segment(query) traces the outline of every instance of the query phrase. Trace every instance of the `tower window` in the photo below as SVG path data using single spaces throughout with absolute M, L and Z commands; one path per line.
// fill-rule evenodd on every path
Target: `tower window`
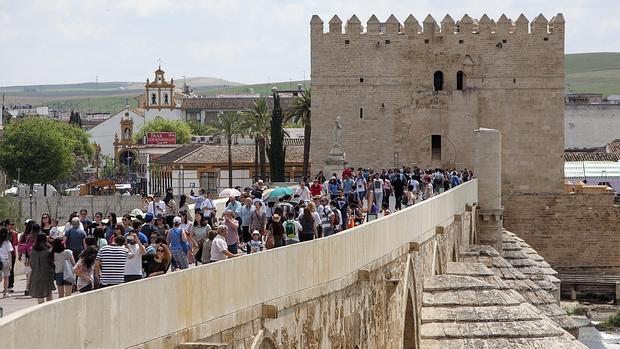
M 362 119 L 363 117 L 363 109 L 364 108 L 360 107 L 359 112 L 359 118 Z
M 385 39 L 385 44 L 390 44 L 391 42 L 388 38 L 386 41 Z
M 433 81 L 434 85 L 434 89 L 435 91 L 439 91 L 443 90 L 443 72 L 439 71 L 437 71 L 434 73 L 434 77 Z
M 457 90 L 463 90 L 464 88 L 464 75 L 462 71 L 458 71 L 457 74 Z
M 164 94 L 164 104 L 168 104 L 168 94 Z
M 350 40 L 346 39 L 345 42 L 345 44 L 350 44 Z
M 464 40 L 459 40 L 459 44 L 463 44 L 464 42 Z
M 430 43 L 429 42 L 429 39 L 425 39 L 424 42 L 426 44 Z
M 432 161 L 441 161 L 441 135 L 432 135 L 431 138 L 431 157 Z
M 156 94 L 153 93 L 151 96 L 151 104 L 154 104 L 152 105 L 156 104 Z
M 364 82 L 364 78 L 360 78 L 360 83 L 363 83 Z

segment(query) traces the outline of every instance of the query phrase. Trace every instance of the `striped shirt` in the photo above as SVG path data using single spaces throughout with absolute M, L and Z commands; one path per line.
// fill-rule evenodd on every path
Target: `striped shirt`
M 123 246 L 111 245 L 107 245 L 100 248 L 96 258 L 101 264 L 101 278 L 100 283 L 104 285 L 114 285 L 124 283 L 124 274 L 126 265 L 128 258 L 128 250 Z

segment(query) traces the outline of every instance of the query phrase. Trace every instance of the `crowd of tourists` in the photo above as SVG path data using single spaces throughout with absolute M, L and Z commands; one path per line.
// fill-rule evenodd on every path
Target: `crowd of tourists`
M 202 190 L 180 195 L 178 204 L 170 187 L 163 196 L 159 192 L 145 198 L 144 207 L 125 214 L 119 220 L 116 214 L 97 212 L 91 217 L 86 209 L 72 213 L 64 226 L 59 226 L 59 221 L 45 212 L 38 220 L 30 219 L 26 221 L 21 232 L 12 220 L 3 221 L 0 228 L 0 267 L 4 298 L 13 293 L 15 262 L 23 263 L 27 281 L 24 294 L 38 299 L 39 303 L 52 299 L 52 291 L 57 289 L 59 298 L 75 292 L 83 292 L 164 274 L 170 271 L 185 269 L 191 265 L 207 264 L 246 254 L 337 234 L 369 220 L 369 216 L 377 217 L 386 215 L 432 197 L 473 178 L 473 171 L 440 169 L 426 170 L 405 167 L 395 169 L 381 170 L 347 168 L 340 174 L 334 173 L 327 178 L 321 171 L 313 179 L 303 178 L 296 188 L 280 188 L 268 193 L 262 179 L 250 188 L 231 190 L 223 212 L 218 212 L 212 193 Z

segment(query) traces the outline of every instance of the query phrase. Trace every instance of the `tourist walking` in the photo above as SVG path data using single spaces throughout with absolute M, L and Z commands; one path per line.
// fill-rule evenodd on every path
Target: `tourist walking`
M 95 265 L 95 274 L 99 279 L 100 287 L 104 287 L 111 286 L 123 283 L 126 264 L 128 259 L 128 251 L 125 245 L 126 240 L 122 234 L 114 238 L 113 244 L 102 247 L 97 253 Z
M 284 228 L 281 221 L 281 216 L 275 212 L 272 217 L 272 222 L 270 226 L 265 247 L 268 249 L 284 246 L 285 244 L 285 233 Z
M 75 264 L 75 260 L 72 251 L 68 249 L 66 249 L 61 238 L 53 239 L 52 248 L 54 267 L 54 277 L 58 292 L 59 299 L 60 298 L 71 295 L 73 282 L 65 280 L 65 271 L 72 270 Z
M 316 211 L 316 207 L 313 202 L 309 202 L 303 210 L 302 214 L 299 218 L 299 222 L 302 228 L 299 234 L 299 241 L 302 242 L 312 240 L 318 237 L 318 227 L 320 223 L 321 219 Z
M 54 268 L 53 257 L 45 234 L 40 232 L 40 226 L 36 223 L 31 230 L 36 237 L 30 256 L 30 265 L 32 269 L 32 273 L 30 283 L 30 297 L 37 298 L 38 304 L 52 300 L 52 293 L 54 286 Z
M 196 252 L 194 255 L 196 266 L 200 262 L 202 262 L 202 254 L 204 253 L 203 246 L 204 243 L 207 238 L 208 233 L 211 229 L 211 226 L 207 223 L 207 219 L 203 215 L 202 211 L 198 210 L 199 211 L 195 211 L 195 216 L 193 224 L 190 228 L 189 232 L 191 240 L 196 243 Z
M 180 226 L 182 221 L 180 217 L 173 217 L 173 228 L 168 231 L 167 239 L 171 252 L 173 260 L 172 271 L 174 271 L 178 268 L 182 270 L 188 268 L 188 263 L 187 254 L 189 251 L 189 245 L 186 233 Z
M 226 226 L 228 229 L 226 236 L 227 241 L 228 249 L 232 254 L 237 254 L 238 252 L 239 236 L 238 231 L 239 223 L 235 218 L 235 214 L 233 210 L 227 209 L 224 213 L 224 221 L 221 223 Z
M 13 245 L 11 241 L 10 231 L 6 228 L 0 228 L 0 277 L 3 283 L 2 297 L 5 298 L 9 292 L 9 278 L 12 268 L 12 254 L 14 251 Z
M 74 267 L 73 270 L 76 276 L 76 284 L 77 290 L 81 293 L 89 291 L 95 288 L 96 281 L 94 272 L 96 259 L 98 254 L 98 249 L 94 246 L 90 246 L 84 250 L 81 255 L 80 258 Z

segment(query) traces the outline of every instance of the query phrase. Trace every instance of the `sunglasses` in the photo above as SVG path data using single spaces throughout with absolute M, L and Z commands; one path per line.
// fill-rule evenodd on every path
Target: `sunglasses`
M 162 249 L 158 249 L 157 252 L 162 252 L 163 254 L 164 250 Z

